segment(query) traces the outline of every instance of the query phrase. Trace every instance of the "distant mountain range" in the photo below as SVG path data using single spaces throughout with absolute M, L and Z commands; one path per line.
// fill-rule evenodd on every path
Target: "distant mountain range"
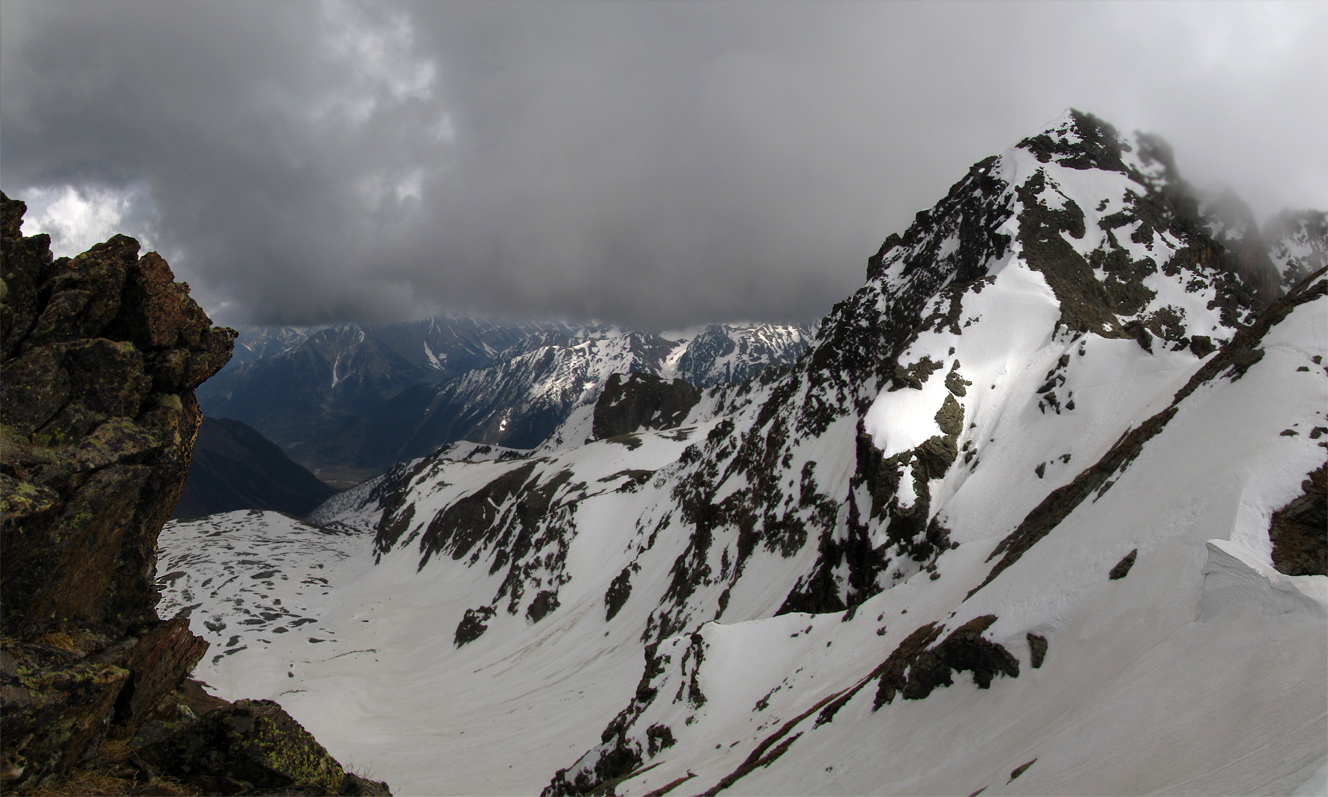
M 336 460 L 315 462 L 300 453 L 311 443 L 411 386 L 447 379 L 490 364 L 495 354 L 548 327 L 537 325 L 510 324 L 471 319 L 428 319 L 411 323 L 388 325 L 345 325 L 322 328 L 294 327 L 240 327 L 234 360 L 198 391 L 198 398 L 207 416 L 233 418 L 251 425 L 329 483 L 354 483 L 362 474 L 343 475 Z
M 379 473 L 397 461 L 426 454 L 460 440 L 523 448 L 537 447 L 579 407 L 590 408 L 613 373 L 643 373 L 684 380 L 698 386 L 744 381 L 767 365 L 791 363 L 809 346 L 814 330 L 810 326 L 762 324 L 714 324 L 665 336 L 601 325 L 519 324 L 462 318 L 442 318 L 385 326 L 350 325 L 327 328 L 240 328 L 237 361 L 198 390 L 199 400 L 208 416 L 236 418 L 254 427 L 327 483 L 344 487 Z

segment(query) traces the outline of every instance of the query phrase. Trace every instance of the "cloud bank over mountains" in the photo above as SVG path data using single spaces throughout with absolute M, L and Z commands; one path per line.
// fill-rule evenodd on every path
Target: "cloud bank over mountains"
M 3 5 L 0 87 L 5 192 L 32 204 L 25 232 L 50 231 L 58 252 L 71 253 L 117 228 L 161 249 L 207 309 L 225 322 L 290 323 L 398 320 L 440 311 L 591 318 L 664 328 L 723 318 L 802 320 L 818 317 L 861 281 L 866 255 L 944 193 L 956 172 L 1072 105 L 1165 136 L 1182 153 L 1181 170 L 1198 184 L 1224 179 L 1264 217 L 1283 205 L 1328 207 L 1328 78 L 1317 46 L 1328 34 L 1328 8 L 1314 4 L 715 4 L 165 3 L 40 3 L 15 0 Z

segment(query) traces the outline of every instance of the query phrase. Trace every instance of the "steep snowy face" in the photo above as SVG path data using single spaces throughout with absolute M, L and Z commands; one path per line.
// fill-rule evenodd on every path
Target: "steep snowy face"
M 1283 287 L 1289 290 L 1312 273 L 1328 265 L 1328 212 L 1311 210 L 1295 211 L 1284 211 L 1270 219 L 1263 229 L 1263 237 L 1268 244 L 1272 260 L 1280 274 Z
M 591 441 L 592 413 L 563 425 L 564 443 L 531 453 L 454 449 L 402 465 L 322 519 L 375 530 L 373 560 L 344 566 L 317 645 L 285 637 L 218 661 L 213 683 L 236 682 L 246 661 L 272 663 L 270 688 L 320 735 L 373 756 L 404 791 L 587 793 L 613 781 L 618 793 L 706 792 L 807 793 L 1066 791 L 1213 791 L 1238 757 L 1249 789 L 1294 790 L 1328 759 L 1321 737 L 1282 730 L 1320 727 L 1328 715 L 1322 634 L 1328 577 L 1277 571 L 1274 536 L 1303 540 L 1321 506 L 1328 383 L 1328 284 L 1321 275 L 1269 307 L 1269 264 L 1223 243 L 1158 140 L 1121 137 L 1099 120 L 1073 111 L 1036 136 L 974 166 L 943 199 L 869 259 L 867 284 L 833 310 L 800 360 L 737 385 L 717 386 L 670 408 L 668 426 Z M 1222 730 L 1230 694 L 1247 688 L 1272 709 L 1241 740 Z M 355 738 L 337 737 L 328 695 L 357 694 Z M 339 657 L 370 650 L 389 677 L 352 669 Z M 436 743 L 421 751 L 401 742 L 404 726 Z M 1265 626 L 1278 644 L 1248 645 L 1248 635 Z
M 1311 282 L 1267 310 L 1138 421 L 1085 470 L 1048 495 L 1001 538 L 967 542 L 939 554 L 930 569 L 839 614 L 790 614 L 743 623 L 707 623 L 646 650 L 647 666 L 633 698 L 606 728 L 603 742 L 554 778 L 545 794 L 582 794 L 614 778 L 617 793 L 646 794 L 683 785 L 689 793 L 801 794 L 824 793 L 1321 793 L 1327 784 L 1328 660 L 1327 482 L 1328 282 L 1321 271 Z M 1313 568 L 1291 564 L 1290 549 L 1315 550 Z
M 901 236 L 891 236 L 869 264 L 869 282 L 824 321 L 817 341 L 792 374 L 773 385 L 759 409 L 721 424 L 680 473 L 674 495 L 676 518 L 693 529 L 689 551 L 675 566 L 678 586 L 655 613 L 652 633 L 671 634 L 702 616 L 732 613 L 753 617 L 766 609 L 746 600 L 741 576 L 750 557 L 781 556 L 781 568 L 800 573 L 780 608 L 805 611 L 842 610 L 911 575 L 953 544 L 1002 533 L 1079 467 L 1072 460 L 1093 462 L 1169 386 L 1185 377 L 1248 318 L 1260 300 L 1241 275 L 1256 269 L 1235 259 L 1207 233 L 1164 148 L 1145 136 L 1130 143 L 1094 118 L 1072 112 L 1038 136 L 978 165 Z

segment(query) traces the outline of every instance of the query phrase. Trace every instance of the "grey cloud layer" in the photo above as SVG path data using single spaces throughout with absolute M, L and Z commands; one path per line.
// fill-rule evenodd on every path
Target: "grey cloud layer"
M 605 318 L 641 326 L 671 326 L 721 318 L 809 319 L 860 284 L 866 258 L 886 236 L 936 200 L 970 163 L 1005 148 L 1069 105 L 1096 112 L 1121 127 L 1155 130 L 1170 139 L 1191 178 L 1228 180 L 1264 214 L 1283 204 L 1328 206 L 1328 162 L 1323 141 L 1328 81 L 1316 44 L 1328 36 L 1322 5 L 1238 6 L 1036 4 L 392 3 L 4 2 L 0 29 L 0 103 L 5 191 L 66 184 L 138 190 L 152 202 L 130 218 L 152 218 L 152 236 L 207 305 L 233 321 L 286 322 L 401 318 L 438 310 Z

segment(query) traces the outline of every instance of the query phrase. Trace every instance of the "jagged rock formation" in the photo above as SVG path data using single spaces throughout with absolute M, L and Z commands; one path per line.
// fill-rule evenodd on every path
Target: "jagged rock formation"
M 377 474 L 395 462 L 431 453 L 441 447 L 461 440 L 520 448 L 536 447 L 574 412 L 591 406 L 611 373 L 649 373 L 669 379 L 680 378 L 700 387 L 745 381 L 768 365 L 792 362 L 810 344 L 810 327 L 772 324 L 720 324 L 672 333 L 672 337 L 602 325 L 516 323 L 467 318 L 439 318 L 385 326 L 346 325 L 326 328 L 242 327 L 237 360 L 199 389 L 199 399 L 209 417 L 231 417 L 253 426 L 321 479 L 342 489 Z
M 52 259 L 48 235 L 20 236 L 24 204 L 0 195 L 0 226 L 3 232 L 3 281 L 0 285 L 0 346 L 4 355 L 0 392 L 0 510 L 3 514 L 0 549 L 3 565 L 0 658 L 0 735 L 3 739 L 3 783 L 18 793 L 41 786 L 78 794 L 78 774 L 94 769 L 131 787 L 135 778 L 161 783 L 158 776 L 188 782 L 192 776 L 167 755 L 154 768 L 107 761 L 100 753 L 108 739 L 120 750 L 148 752 L 161 737 L 184 739 L 197 732 L 191 718 L 206 701 L 185 680 L 208 646 L 190 632 L 187 617 L 159 620 L 154 576 L 157 537 L 183 487 L 201 415 L 193 390 L 226 363 L 236 333 L 213 326 L 156 252 L 139 257 L 137 241 L 120 235 L 74 258 Z M 285 735 L 265 737 L 267 749 L 281 751 L 291 746 Z M 338 793 L 328 781 L 320 793 Z
M 708 387 L 721 384 L 746 382 L 771 364 L 791 363 L 812 341 L 814 330 L 806 327 L 766 323 L 746 325 L 712 324 L 686 339 L 685 343 L 671 359 L 673 364 L 669 374 L 700 387 Z
M 4 542 L 3 617 L 6 633 L 31 639 L 57 629 L 114 638 L 135 624 L 154 620 L 151 580 L 155 536 L 183 487 L 195 431 L 202 416 L 191 391 L 225 363 L 234 334 L 214 327 L 173 278 L 165 261 L 153 252 L 139 259 L 137 242 L 120 235 L 74 259 L 52 261 L 46 237 L 19 238 L 22 204 L 5 201 L 3 326 L 4 379 L 0 394 L 4 449 L 7 527 Z
M 192 518 L 241 509 L 270 510 L 304 516 L 337 492 L 290 459 L 274 444 L 248 425 L 236 420 L 204 417 L 200 427 L 187 480 L 172 518 Z

